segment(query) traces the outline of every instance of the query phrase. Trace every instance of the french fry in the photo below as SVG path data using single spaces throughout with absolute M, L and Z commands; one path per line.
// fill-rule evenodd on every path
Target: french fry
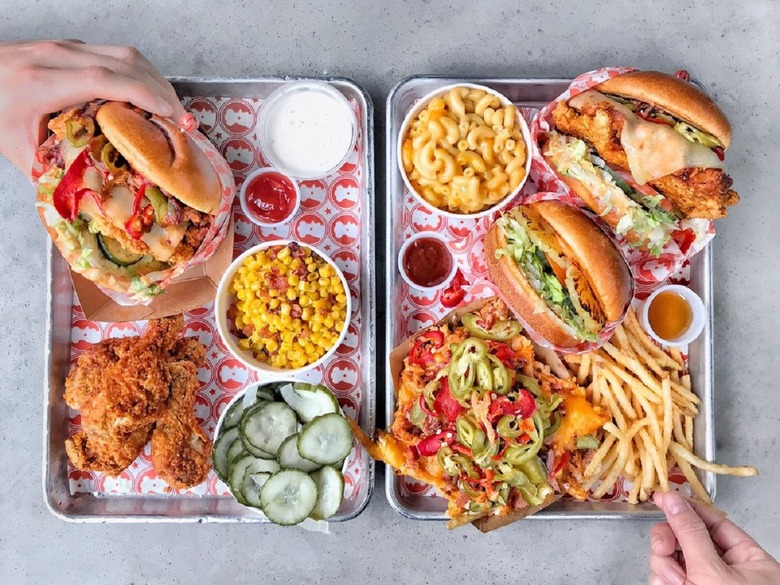
M 671 386 L 669 378 L 667 377 L 662 379 L 663 401 L 664 406 L 663 413 L 663 438 L 662 449 L 664 453 L 668 452 L 671 441 L 673 428 L 673 406 Z
M 588 354 L 584 354 L 579 364 L 579 369 L 577 375 L 577 380 L 580 385 L 583 385 L 587 379 L 590 368 L 591 362 L 591 356 Z
M 679 463 L 680 457 L 695 467 L 703 470 L 718 474 L 735 476 L 740 477 L 749 477 L 759 475 L 757 468 L 749 466 L 739 466 L 733 467 L 709 462 L 698 457 L 677 443 L 671 443 L 670 449 Z
M 628 329 L 632 336 L 642 344 L 648 352 L 655 356 L 658 360 L 665 368 L 683 370 L 685 363 L 676 361 L 655 344 L 651 338 L 645 333 L 633 310 L 629 310 L 623 325 Z
M 602 463 L 612 447 L 616 440 L 616 436 L 609 434 L 596 451 L 593 456 L 585 471 L 585 476 L 590 477 L 596 475 Z
M 699 499 L 707 504 L 711 504 L 711 500 L 706 490 L 688 461 L 680 457 L 675 457 L 675 461 L 685 476 L 691 487 L 693 494 Z M 671 446 L 679 445 L 673 442 Z
M 693 417 L 686 415 L 684 419 L 685 438 L 688 450 L 692 452 L 694 447 L 693 426 Z

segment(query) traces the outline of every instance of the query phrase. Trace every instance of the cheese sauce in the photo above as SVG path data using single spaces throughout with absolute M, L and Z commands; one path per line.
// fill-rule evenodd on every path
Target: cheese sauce
M 354 143 L 355 116 L 346 100 L 315 86 L 280 94 L 276 99 L 271 98 L 262 114 L 266 121 L 261 127 L 266 153 L 274 164 L 294 177 L 313 178 L 324 176 L 337 168 L 351 150 Z
M 640 185 L 683 169 L 692 167 L 713 168 L 725 168 L 724 164 L 712 150 L 700 144 L 692 143 L 670 126 L 649 122 L 640 118 L 624 105 L 595 90 L 588 90 L 570 99 L 569 104 L 572 108 L 580 110 L 586 105 L 606 102 L 624 117 L 625 123 L 621 133 L 621 142 L 627 156 L 632 175 Z

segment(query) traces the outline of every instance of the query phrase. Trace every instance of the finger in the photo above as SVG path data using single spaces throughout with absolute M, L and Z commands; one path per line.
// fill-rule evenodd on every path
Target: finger
M 156 94 L 145 84 L 133 78 L 121 75 L 105 67 L 89 67 L 76 69 L 55 69 L 35 68 L 30 73 L 32 83 L 38 86 L 37 91 L 49 98 L 40 105 L 40 114 L 55 112 L 71 105 L 101 99 L 130 102 L 140 108 L 164 117 L 169 117 L 174 114 L 173 107 L 167 100 Z
M 129 56 L 133 54 L 141 55 L 135 49 L 120 47 L 118 49 L 127 49 L 128 58 L 125 60 L 90 50 L 89 45 L 74 43 L 67 41 L 45 41 L 32 46 L 30 50 L 34 51 L 35 64 L 52 69 L 71 69 L 91 67 L 105 67 L 119 74 L 131 77 L 147 85 L 152 91 L 171 104 L 174 115 L 178 114 L 177 118 L 181 116 L 183 110 L 171 85 L 161 76 L 153 76 L 145 67 L 154 68 L 142 57 L 136 62 Z
M 668 585 L 668 583 L 660 577 L 654 574 L 651 574 L 648 581 L 649 585 Z
M 116 47 L 115 55 L 97 51 L 90 45 L 68 41 L 45 41 L 31 47 L 35 52 L 35 64 L 51 68 L 76 68 L 96 66 L 102 66 L 107 67 L 118 73 L 128 75 L 151 85 L 165 97 L 169 97 L 175 93 L 170 85 L 159 73 L 155 75 L 150 70 L 154 69 L 148 62 L 136 49 L 129 47 Z
M 176 111 L 173 119 L 177 121 L 185 112 L 179 101 L 176 93 L 173 87 L 161 72 L 139 51 L 133 47 L 90 44 L 79 47 L 83 50 L 91 52 L 95 54 L 108 56 L 121 61 L 124 61 L 141 68 L 157 82 L 165 91 Z
M 665 583 L 669 585 L 684 585 L 686 578 L 686 574 L 680 565 L 672 557 L 666 556 L 651 555 L 650 560 L 650 565 L 652 573 L 660 578 Z
M 694 509 L 701 518 L 711 535 L 714 542 L 724 553 L 733 548 L 753 546 L 758 547 L 759 545 L 745 532 L 728 519 L 723 513 L 700 502 L 692 501 L 691 503 Z
M 650 533 L 651 542 L 651 550 L 654 555 L 665 556 L 671 556 L 675 551 L 678 545 L 677 540 L 669 524 L 665 522 L 654 525 Z
M 672 492 L 657 493 L 654 498 L 655 503 L 664 511 L 668 522 L 681 548 L 688 566 L 693 567 L 704 565 L 718 566 L 723 563 L 716 551 L 708 530 L 704 523 L 688 501 L 679 494 Z

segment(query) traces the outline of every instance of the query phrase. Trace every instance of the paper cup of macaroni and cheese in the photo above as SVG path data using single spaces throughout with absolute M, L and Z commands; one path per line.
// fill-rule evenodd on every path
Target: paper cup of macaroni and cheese
M 518 107 L 503 95 L 487 87 L 469 83 L 460 83 L 440 88 L 421 98 L 406 115 L 400 130 L 397 155 L 399 170 L 408 190 L 424 205 L 436 213 L 454 219 L 477 218 L 489 215 L 507 206 L 523 188 L 531 167 L 530 133 Z

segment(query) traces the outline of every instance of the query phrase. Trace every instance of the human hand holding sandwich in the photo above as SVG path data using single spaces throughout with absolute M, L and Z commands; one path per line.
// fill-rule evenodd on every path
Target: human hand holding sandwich
M 746 533 L 717 511 L 703 504 L 693 503 L 679 495 L 671 493 L 656 494 L 654 500 L 666 515 L 668 521 L 655 525 L 651 532 L 650 585 L 775 585 L 780 583 L 780 564 L 765 551 Z
M 131 47 L 85 44 L 78 41 L 58 40 L 17 43 L 0 43 L 0 127 L 3 131 L 4 140 L 0 144 L 0 153 L 25 174 L 29 174 L 35 151 L 46 135 L 47 116 L 69 106 L 97 99 L 103 99 L 129 102 L 149 112 L 177 120 L 185 113 L 171 85 L 140 52 Z

